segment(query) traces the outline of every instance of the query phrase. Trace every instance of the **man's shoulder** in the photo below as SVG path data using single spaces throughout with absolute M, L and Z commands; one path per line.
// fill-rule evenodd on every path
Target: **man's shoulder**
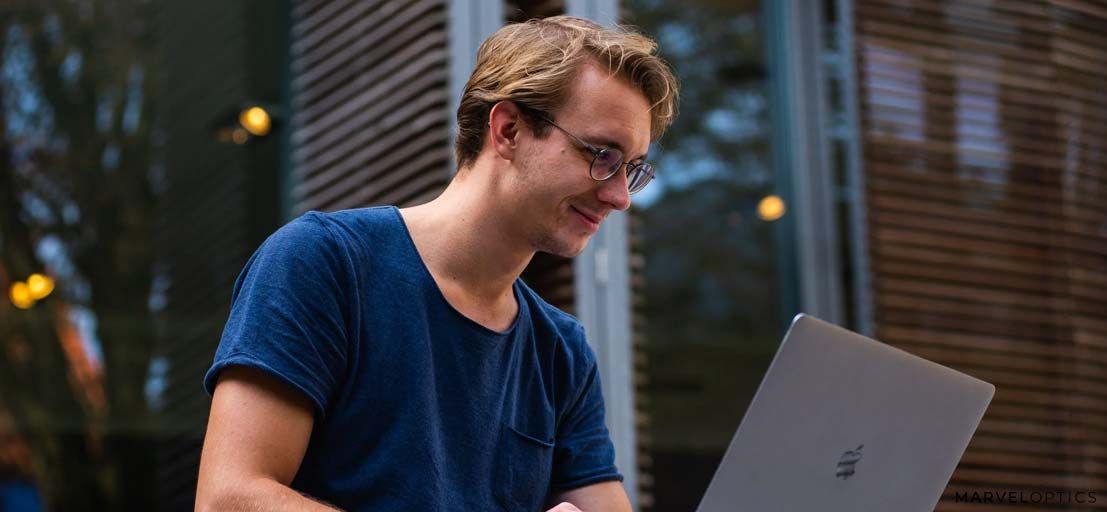
M 392 206 L 376 206 L 361 208 L 340 210 L 331 212 L 326 212 L 313 210 L 305 213 L 290 223 L 307 222 L 314 223 L 324 227 L 336 237 L 341 238 L 345 235 L 359 235 L 372 234 L 395 225 L 398 219 L 396 208 Z
M 546 301 L 520 279 L 519 282 L 525 298 L 529 303 L 532 314 L 532 321 L 539 332 L 544 329 L 551 330 L 564 345 L 566 349 L 576 352 L 583 350 L 589 350 L 587 343 L 584 329 L 582 323 L 574 316 L 562 310 Z
M 313 248 L 325 244 L 341 251 L 354 261 L 366 262 L 373 256 L 383 252 L 400 250 L 403 246 L 403 230 L 399 214 L 394 206 L 377 206 L 328 212 L 312 210 L 304 213 L 281 228 L 278 233 L 285 232 L 283 236 L 295 238 L 306 248 Z

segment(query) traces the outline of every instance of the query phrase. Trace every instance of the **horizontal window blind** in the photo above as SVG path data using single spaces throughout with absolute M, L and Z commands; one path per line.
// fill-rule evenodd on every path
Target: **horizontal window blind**
M 1103 491 L 1107 486 L 1107 4 L 1088 1 L 1006 1 L 1002 2 L 861 0 L 855 3 L 856 50 L 871 265 L 877 338 L 996 384 L 995 398 L 937 510 L 983 510 L 981 504 L 957 503 L 953 493 L 980 491 Z M 1041 503 L 1037 511 L 1107 506 L 1107 497 L 1094 504 Z M 993 504 L 987 510 L 1028 510 L 1028 504 Z
M 291 198 L 293 216 L 312 209 L 328 211 L 384 204 L 405 205 L 423 203 L 441 193 L 449 179 L 449 124 L 453 118 L 447 107 L 448 43 L 446 28 L 447 6 L 445 0 L 388 1 L 347 1 L 294 3 L 292 17 L 291 56 L 292 77 Z

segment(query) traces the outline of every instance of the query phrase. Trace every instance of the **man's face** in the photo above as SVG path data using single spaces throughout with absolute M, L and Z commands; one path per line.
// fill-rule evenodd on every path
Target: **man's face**
M 562 131 L 551 126 L 543 139 L 536 138 L 529 131 L 516 163 L 519 173 L 519 201 L 513 208 L 516 221 L 535 250 L 572 258 L 580 253 L 606 216 L 614 210 L 626 210 L 630 205 L 625 166 L 605 181 L 594 181 L 588 173 L 593 156 Z M 597 148 L 619 148 L 628 160 L 636 162 L 645 157 L 650 141 L 650 114 L 648 101 L 637 89 L 592 63 L 582 66 L 567 104 L 551 115 L 552 120 L 565 130 Z

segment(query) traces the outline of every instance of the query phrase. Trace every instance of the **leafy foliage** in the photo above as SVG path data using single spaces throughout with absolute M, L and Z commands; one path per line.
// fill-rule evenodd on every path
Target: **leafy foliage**
M 34 3 L 0 13 L 2 124 L 0 143 L 0 281 L 5 287 L 33 272 L 44 272 L 57 280 L 57 290 L 28 310 L 18 310 L 6 301 L 0 307 L 0 365 L 0 407 L 9 409 L 31 453 L 33 475 L 50 508 L 62 510 L 152 508 L 152 422 L 144 391 L 153 340 L 154 318 L 149 306 L 153 267 L 153 220 L 158 201 L 157 148 L 152 90 L 158 81 L 150 3 L 103 0 L 97 1 Z

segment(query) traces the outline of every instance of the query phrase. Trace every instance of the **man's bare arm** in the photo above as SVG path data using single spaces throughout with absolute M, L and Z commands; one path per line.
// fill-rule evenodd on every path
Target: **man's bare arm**
M 632 510 L 629 500 L 621 483 L 616 481 L 608 481 L 566 491 L 556 492 L 550 498 L 550 504 L 557 504 L 565 502 L 570 503 L 583 512 L 631 512 Z
M 222 371 L 213 395 L 212 407 L 202 453 L 195 508 L 199 511 L 249 511 L 262 510 L 331 511 L 336 510 L 298 493 L 289 487 L 303 459 L 314 423 L 313 407 L 308 399 L 279 380 L 259 370 L 243 367 L 230 367 Z

